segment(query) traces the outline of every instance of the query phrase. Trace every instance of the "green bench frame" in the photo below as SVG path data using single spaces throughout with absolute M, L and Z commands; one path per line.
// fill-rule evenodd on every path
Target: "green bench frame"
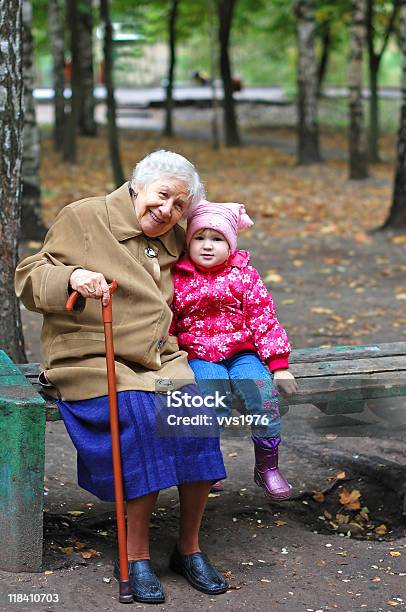
M 0 569 L 16 572 L 25 571 L 42 571 L 43 502 L 45 440 L 46 421 L 55 421 L 61 418 L 55 401 L 44 396 L 42 389 L 37 383 L 39 364 L 14 365 L 4 351 L 0 351 L 0 542 Z M 291 370 L 298 380 L 299 392 L 292 398 L 283 402 L 281 412 L 286 412 L 288 405 L 307 404 L 315 405 L 326 414 L 334 415 L 360 412 L 364 410 L 366 400 L 406 396 L 406 342 L 362 346 L 344 346 L 329 348 L 310 348 L 294 350 L 290 358 Z

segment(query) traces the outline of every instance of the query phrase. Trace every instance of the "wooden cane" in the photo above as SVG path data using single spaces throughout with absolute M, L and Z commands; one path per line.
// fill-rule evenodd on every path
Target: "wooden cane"
M 120 436 L 118 412 L 115 369 L 114 348 L 112 326 L 112 295 L 117 288 L 117 282 L 113 281 L 109 286 L 110 298 L 107 306 L 102 305 L 102 315 L 104 327 L 107 373 L 109 405 L 110 423 L 112 446 L 112 455 L 117 528 L 119 561 L 120 566 L 119 597 L 120 603 L 130 603 L 134 600 L 129 579 L 128 566 L 126 527 L 121 457 L 120 446 Z M 78 291 L 73 291 L 66 303 L 65 307 L 66 311 L 72 311 L 79 295 Z

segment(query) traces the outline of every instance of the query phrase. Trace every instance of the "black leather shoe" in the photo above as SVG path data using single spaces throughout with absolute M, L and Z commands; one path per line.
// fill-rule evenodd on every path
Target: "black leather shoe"
M 189 555 L 182 555 L 178 550 L 176 546 L 170 558 L 170 568 L 175 572 L 184 576 L 192 587 L 204 593 L 212 595 L 220 594 L 226 592 L 228 588 L 228 582 L 217 570 L 210 562 L 206 554 L 201 552 L 193 553 Z
M 165 596 L 161 582 L 155 574 L 149 559 L 144 560 L 138 560 L 129 562 L 129 577 L 134 597 L 137 602 L 157 604 L 165 602 Z M 119 581 L 120 575 L 119 562 L 116 560 L 114 567 L 114 577 Z

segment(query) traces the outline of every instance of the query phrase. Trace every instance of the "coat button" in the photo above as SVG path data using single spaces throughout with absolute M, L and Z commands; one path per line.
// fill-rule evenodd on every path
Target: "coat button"
M 165 343 L 165 339 L 164 338 L 160 338 L 157 344 L 157 350 L 160 351 Z

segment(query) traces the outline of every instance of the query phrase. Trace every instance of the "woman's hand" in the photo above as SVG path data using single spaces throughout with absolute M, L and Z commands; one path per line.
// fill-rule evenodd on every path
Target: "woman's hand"
M 274 381 L 278 389 L 287 395 L 292 395 L 298 391 L 298 386 L 296 381 L 293 375 L 289 371 L 285 369 L 286 370 L 278 370 L 274 372 Z
M 76 269 L 71 275 L 69 281 L 72 288 L 85 298 L 102 299 L 102 302 L 105 307 L 109 303 L 110 297 L 109 286 L 103 274 L 83 269 Z

